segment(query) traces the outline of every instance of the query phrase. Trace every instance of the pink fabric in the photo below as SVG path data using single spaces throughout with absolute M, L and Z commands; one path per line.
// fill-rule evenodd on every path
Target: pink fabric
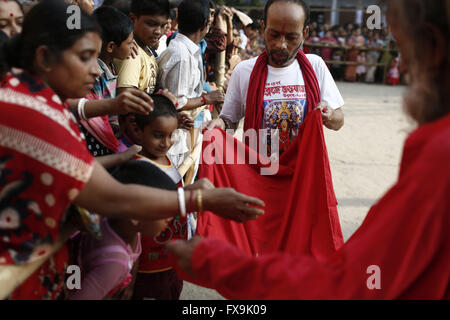
M 109 117 L 105 115 L 88 119 L 88 121 L 80 120 L 81 125 L 92 135 L 107 148 L 115 153 L 118 152 L 118 142 L 116 138 L 109 122 Z M 98 97 L 91 91 L 86 97 L 86 99 L 91 100 L 98 100 L 103 99 Z
M 139 232 L 138 234 L 138 244 L 134 253 L 130 246 L 123 241 L 109 225 L 107 219 L 103 217 L 101 224 L 102 237 L 99 241 L 90 235 L 83 235 L 80 244 L 80 253 L 78 261 L 82 274 L 81 290 L 74 290 L 70 296 L 71 300 L 100 300 L 110 295 L 127 286 L 131 279 L 130 272 L 135 262 L 141 254 L 141 241 Z

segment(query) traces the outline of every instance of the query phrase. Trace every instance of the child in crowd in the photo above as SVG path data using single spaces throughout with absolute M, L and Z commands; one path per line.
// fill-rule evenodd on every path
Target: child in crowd
M 177 277 L 172 268 L 174 262 L 167 254 L 164 244 L 173 239 L 188 239 L 195 233 L 195 220 L 192 214 L 188 214 L 186 219 L 179 216 L 173 219 L 167 228 L 158 236 L 152 237 L 142 236 L 142 253 L 139 263 L 139 268 L 134 289 L 134 299 L 163 299 L 167 300 L 178 299 L 181 293 L 183 283 Z M 136 142 L 142 146 L 142 150 L 137 157 L 138 160 L 146 162 L 165 173 L 179 187 L 183 186 L 182 178 L 167 153 L 173 144 L 172 135 L 178 126 L 177 111 L 171 100 L 162 95 L 151 95 L 154 102 L 154 111 L 148 115 L 135 114 L 135 121 L 137 129 L 135 134 Z M 213 188 L 212 184 L 202 179 L 193 184 L 184 189 Z M 186 212 L 190 212 L 189 207 Z
M 82 274 L 81 289 L 74 289 L 69 294 L 69 299 L 76 300 L 98 300 L 106 298 L 127 299 L 131 298 L 133 277 L 132 270 L 141 252 L 141 234 L 150 237 L 156 236 L 167 227 L 168 220 L 158 220 L 145 222 L 125 219 L 111 219 L 102 218 L 101 223 L 102 238 L 98 239 L 89 234 L 82 234 L 78 261 Z M 153 166 L 139 161 L 130 161 L 118 167 L 113 174 L 116 179 L 125 184 L 137 184 L 169 190 L 176 190 L 176 185 L 162 172 Z
M 367 70 L 366 66 L 362 63 L 365 63 L 366 61 L 366 55 L 364 51 L 361 51 L 357 58 L 357 62 L 361 63 L 363 64 L 358 65 L 356 69 L 357 82 L 358 81 L 363 81 L 365 77 Z
M 156 87 L 158 70 L 158 65 L 156 61 L 156 50 L 159 44 L 159 40 L 162 34 L 159 30 L 164 29 L 168 22 L 170 9 L 168 0 L 132 0 L 130 16 L 134 24 L 134 33 L 135 39 L 139 46 L 139 54 L 134 59 L 126 59 L 116 60 L 118 71 L 118 91 L 120 92 L 127 88 L 137 88 L 150 94 L 154 93 Z
M 390 62 L 390 65 L 386 81 L 388 84 L 395 85 L 399 84 L 400 80 L 399 63 L 399 59 L 400 58 L 396 57 Z
M 112 105 L 118 105 L 118 109 L 123 108 L 127 108 L 126 104 L 122 103 L 120 97 L 116 97 L 117 75 L 113 59 L 117 58 L 124 59 L 131 55 L 133 40 L 133 23 L 128 17 L 117 9 L 112 7 L 104 6 L 96 10 L 94 15 L 102 28 L 102 48 L 98 59 L 97 60 L 100 72 L 100 76 L 96 78 L 94 85 L 85 99 L 70 101 L 67 101 L 80 117 L 80 123 L 79 128 L 85 136 L 88 149 L 105 168 L 110 168 L 131 159 L 139 149 L 134 147 L 117 154 L 118 150 L 118 142 L 115 135 L 119 128 L 118 123 L 117 116 L 113 115 L 111 118 L 107 115 L 88 118 L 84 114 L 93 106 L 86 103 L 101 103 L 101 99 L 105 104 Z

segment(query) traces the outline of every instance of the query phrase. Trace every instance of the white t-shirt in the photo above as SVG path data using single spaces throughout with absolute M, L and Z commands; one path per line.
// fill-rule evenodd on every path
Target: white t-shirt
M 275 68 L 268 65 L 268 74 L 265 89 L 263 106 L 264 110 L 262 128 L 275 129 L 280 129 L 280 150 L 284 150 L 287 146 L 297 135 L 298 129 L 305 119 L 307 108 L 307 102 L 304 81 L 297 59 L 291 65 L 281 68 Z M 235 123 L 239 122 L 245 115 L 245 107 L 250 76 L 257 59 L 257 56 L 255 58 L 241 62 L 236 67 L 231 76 L 221 114 L 221 116 Z M 322 58 L 316 55 L 310 54 L 306 55 L 314 70 L 319 84 L 321 95 L 321 101 L 326 102 L 332 109 L 337 109 L 343 106 L 344 102 L 340 93 L 325 63 Z

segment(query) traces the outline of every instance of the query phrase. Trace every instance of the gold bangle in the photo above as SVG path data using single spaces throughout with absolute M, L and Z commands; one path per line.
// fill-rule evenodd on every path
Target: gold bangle
M 200 215 L 203 211 L 202 193 L 202 190 L 198 189 L 197 192 L 197 196 L 196 198 L 197 202 L 198 212 Z

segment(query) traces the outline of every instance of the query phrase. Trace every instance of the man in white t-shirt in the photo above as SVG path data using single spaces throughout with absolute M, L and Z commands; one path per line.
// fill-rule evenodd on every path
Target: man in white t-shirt
M 309 7 L 301 0 L 269 0 L 265 8 L 263 27 L 266 51 L 268 56 L 268 72 L 264 95 L 263 106 L 264 110 L 262 128 L 280 129 L 280 152 L 284 151 L 297 135 L 298 129 L 305 119 L 308 102 L 306 98 L 305 84 L 296 55 L 308 33 Z M 219 118 L 210 122 L 206 128 L 210 129 L 215 127 L 226 128 L 236 128 L 237 124 L 245 115 L 246 102 L 250 76 L 257 59 L 253 58 L 242 62 L 236 66 L 230 79 L 222 111 Z M 336 85 L 323 59 L 316 55 L 306 55 L 314 70 L 320 88 L 321 102 L 317 107 L 321 109 L 324 124 L 328 129 L 338 130 L 344 125 L 344 116 L 342 110 L 344 102 Z M 293 13 L 288 19 L 281 19 L 286 9 Z

